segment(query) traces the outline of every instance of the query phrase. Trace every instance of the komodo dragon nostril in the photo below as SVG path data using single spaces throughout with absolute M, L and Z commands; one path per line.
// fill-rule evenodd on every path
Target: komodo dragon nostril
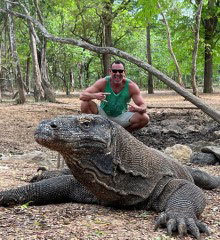
M 50 124 L 51 128 L 56 129 L 57 128 L 57 124 L 53 122 Z

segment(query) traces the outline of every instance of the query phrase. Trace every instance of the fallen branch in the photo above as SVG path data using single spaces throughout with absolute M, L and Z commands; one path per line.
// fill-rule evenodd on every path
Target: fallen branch
M 199 110 L 201 110 L 196 107 L 182 107 L 168 106 L 149 106 L 146 108 L 150 109 L 154 108 L 159 109 L 169 109 L 167 108 L 172 109 L 183 109 L 181 110 L 186 109 Z

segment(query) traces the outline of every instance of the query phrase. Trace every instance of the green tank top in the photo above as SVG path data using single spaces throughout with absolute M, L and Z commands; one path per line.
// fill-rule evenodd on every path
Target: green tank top
M 113 91 L 110 85 L 110 76 L 107 76 L 106 79 L 106 86 L 104 92 L 110 93 L 112 94 L 106 95 L 106 99 L 105 99 L 107 102 L 102 101 L 100 105 L 100 107 L 104 110 L 107 115 L 112 117 L 116 117 L 123 113 L 127 111 L 127 103 L 129 103 L 131 98 L 129 93 L 128 86 L 130 80 L 126 78 L 126 81 L 123 89 L 117 94 Z

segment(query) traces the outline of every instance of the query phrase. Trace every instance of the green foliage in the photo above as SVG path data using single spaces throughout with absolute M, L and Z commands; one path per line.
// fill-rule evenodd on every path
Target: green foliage
M 158 1 L 156 0 L 151 0 L 147 1 L 143 0 L 138 0 L 137 3 L 137 13 L 136 17 L 145 25 L 147 23 L 151 23 L 153 19 L 154 16 L 159 14 L 160 11 L 158 7 L 157 6 Z

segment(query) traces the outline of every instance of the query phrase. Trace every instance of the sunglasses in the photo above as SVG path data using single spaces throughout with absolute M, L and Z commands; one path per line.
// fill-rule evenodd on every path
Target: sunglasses
M 118 73 L 116 72 L 123 73 L 124 71 L 125 70 L 118 69 L 114 69 L 110 70 L 114 73 Z

